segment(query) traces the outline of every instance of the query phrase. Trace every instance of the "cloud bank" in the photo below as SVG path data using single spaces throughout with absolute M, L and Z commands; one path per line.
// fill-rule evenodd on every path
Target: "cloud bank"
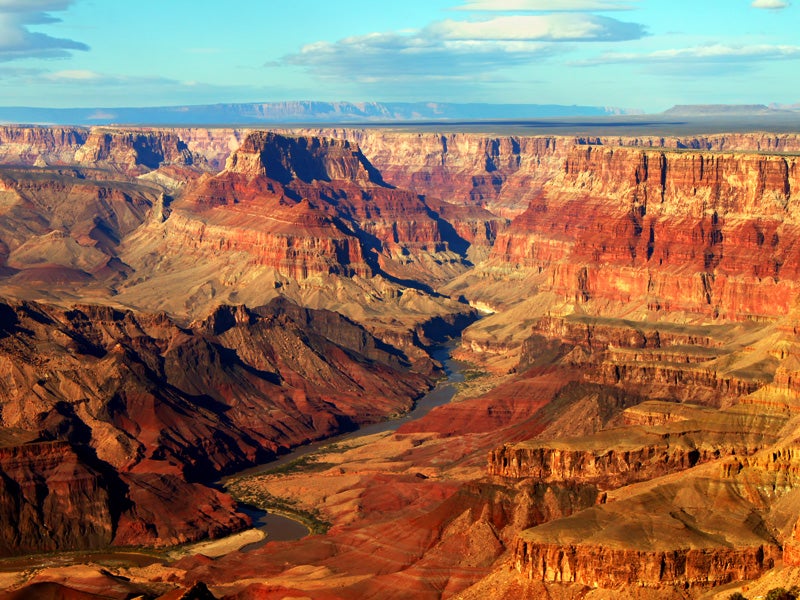
M 789 2 L 782 0 L 754 0 L 751 5 L 752 7 L 762 9 L 777 10 L 786 8 L 789 6 Z
M 606 53 L 596 58 L 573 63 L 582 66 L 591 66 L 616 63 L 671 63 L 675 64 L 708 63 L 738 63 L 764 61 L 800 59 L 800 46 L 784 45 L 740 45 L 713 44 L 704 46 L 660 50 L 648 53 Z
M 632 10 L 636 8 L 635 2 L 639 0 L 631 0 L 627 2 L 622 2 L 611 0 L 471 0 L 456 10 L 476 11 L 521 12 L 527 11 L 534 12 L 578 12 Z
M 71 51 L 85 51 L 89 49 L 87 45 L 73 40 L 53 37 L 46 34 L 30 31 L 29 26 L 55 23 L 61 21 L 48 13 L 66 10 L 73 0 L 0 0 L 0 61 L 4 62 L 28 58 L 61 58 L 70 56 Z
M 449 79 L 479 76 L 500 69 L 534 63 L 565 51 L 567 43 L 621 41 L 637 39 L 647 35 L 642 25 L 594 15 L 580 14 L 552 14 L 532 16 L 502 17 L 472 21 L 446 20 L 433 23 L 424 29 L 405 32 L 385 32 L 345 38 L 334 42 L 319 42 L 302 47 L 299 52 L 284 56 L 282 60 L 269 66 L 283 65 L 300 66 L 320 77 L 345 79 L 370 83 L 418 78 Z

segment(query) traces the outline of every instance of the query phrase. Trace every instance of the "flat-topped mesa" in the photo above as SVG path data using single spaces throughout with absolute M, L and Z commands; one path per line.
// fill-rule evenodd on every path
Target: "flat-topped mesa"
M 205 163 L 205 159 L 199 155 L 190 151 L 187 145 L 176 132 L 165 130 L 145 130 L 103 129 L 92 129 L 85 143 L 75 152 L 75 163 L 82 165 L 95 165 L 100 164 L 112 166 L 130 174 L 140 174 L 167 164 L 193 165 Z
M 630 148 L 574 147 L 569 152 L 560 174 L 549 182 L 544 190 L 496 241 L 491 258 L 500 265 L 513 264 L 542 273 L 542 290 L 550 290 L 580 303 L 634 303 L 656 311 L 686 311 L 731 319 L 774 318 L 786 314 L 794 302 L 800 277 L 800 248 L 796 242 L 800 229 L 800 159 L 792 156 L 640 150 Z
M 69 164 L 73 162 L 76 151 L 85 143 L 89 133 L 88 129 L 68 127 L 33 127 L 1 126 L 0 131 L 0 163 L 7 165 L 24 165 L 31 166 L 39 164 Z
M 488 459 L 488 474 L 512 478 L 531 478 L 538 481 L 591 483 L 606 490 L 684 470 L 725 456 L 748 457 L 777 440 L 776 432 L 786 423 L 786 417 L 779 415 L 764 415 L 748 409 L 718 410 L 697 406 L 650 401 L 624 411 L 623 420 L 631 412 L 631 422 L 640 421 L 646 414 L 656 425 L 632 425 L 602 431 L 590 436 L 546 441 L 535 440 L 505 445 L 490 452 Z
M 348 141 L 317 137 L 289 137 L 270 132 L 253 132 L 246 137 L 240 148 L 229 157 L 226 163 L 226 171 L 244 175 L 248 177 L 267 177 L 286 185 L 295 178 L 304 182 L 346 180 L 353 181 L 363 185 L 383 185 L 380 174 L 375 170 L 356 145 Z

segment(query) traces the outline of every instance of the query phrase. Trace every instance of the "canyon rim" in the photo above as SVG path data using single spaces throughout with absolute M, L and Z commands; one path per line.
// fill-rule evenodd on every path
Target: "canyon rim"
M 390 128 L 195 128 L 8 126 L 0 128 L 0 389 L 2 408 L 0 463 L 0 583 L 7 598 L 540 598 L 725 598 L 737 591 L 749 597 L 800 583 L 797 439 L 800 134 L 763 132 L 696 135 L 514 135 Z M 450 339 L 454 399 L 411 421 L 318 445 L 291 462 L 269 463 L 294 448 L 405 415 L 447 372 L 432 350 Z M 312 531 L 298 539 L 261 541 L 242 502 L 299 519 Z

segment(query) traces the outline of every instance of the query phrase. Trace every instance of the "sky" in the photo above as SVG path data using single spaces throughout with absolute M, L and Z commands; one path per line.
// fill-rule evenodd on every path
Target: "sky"
M 659 112 L 677 104 L 800 104 L 800 0 L 235 0 L 0 0 L 0 106 L 75 107 L 159 106 L 295 100 L 413 102 L 467 102 L 590 105 Z

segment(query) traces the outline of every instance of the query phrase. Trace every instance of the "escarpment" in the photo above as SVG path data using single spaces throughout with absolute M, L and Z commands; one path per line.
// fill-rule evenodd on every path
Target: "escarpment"
M 566 158 L 561 173 L 549 181 L 540 195 L 496 242 L 491 257 L 499 263 L 512 263 L 541 274 L 541 290 L 550 290 L 580 303 L 637 303 L 651 311 L 687 311 L 732 319 L 769 318 L 788 314 L 796 292 L 798 258 L 793 241 L 797 234 L 795 208 L 800 172 L 795 157 L 642 151 L 627 148 L 573 147 Z
M 707 587 L 756 578 L 776 565 L 780 558 L 780 551 L 776 546 L 762 545 L 753 547 L 711 551 L 699 548 L 659 551 L 616 550 L 604 546 L 544 544 L 528 543 L 520 539 L 514 549 L 514 564 L 518 571 L 531 579 L 554 583 L 574 583 L 610 589 L 630 586 L 649 587 Z

